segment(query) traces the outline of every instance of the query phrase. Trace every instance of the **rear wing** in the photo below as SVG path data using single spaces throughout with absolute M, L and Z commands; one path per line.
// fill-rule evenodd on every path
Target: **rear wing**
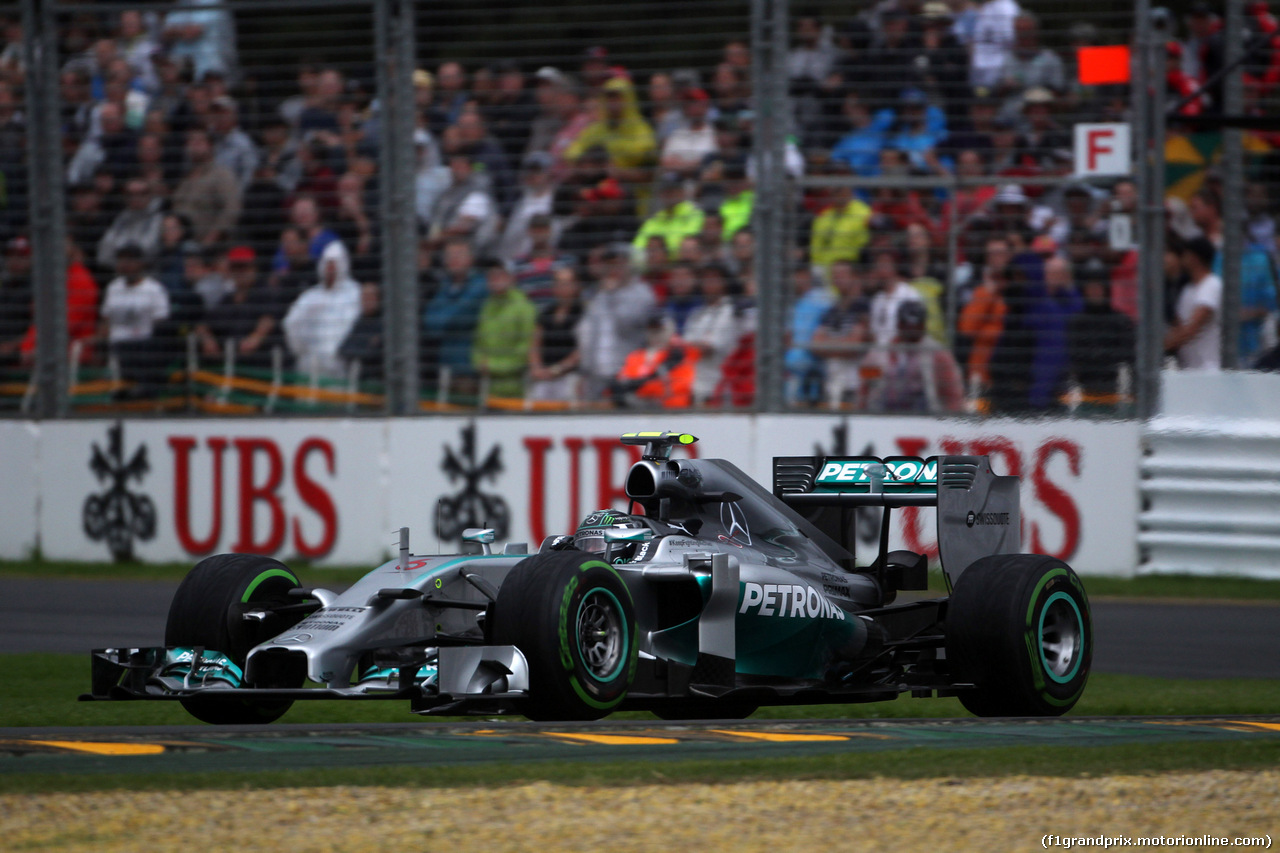
M 994 475 L 987 456 L 875 457 L 774 457 L 773 494 L 852 551 L 854 537 L 852 509 L 859 507 L 885 507 L 886 518 L 882 528 L 882 552 L 887 546 L 887 511 L 900 507 L 937 507 L 937 538 L 941 564 L 952 583 L 974 560 L 987 555 L 1022 552 L 1018 478 Z
M 937 505 L 939 457 L 888 457 L 884 458 L 861 456 L 857 457 L 774 457 L 774 494 L 793 507 L 818 506 L 933 506 Z

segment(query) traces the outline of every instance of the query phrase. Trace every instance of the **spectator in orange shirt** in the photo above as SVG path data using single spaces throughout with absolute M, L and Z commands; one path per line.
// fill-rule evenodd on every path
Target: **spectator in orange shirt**
M 970 300 L 961 311 L 958 320 L 958 332 L 969 339 L 971 344 L 967 362 L 967 371 L 971 384 L 975 378 L 986 384 L 990 382 L 989 364 L 1002 333 L 1007 306 L 1004 301 L 1003 292 L 1008 281 L 1009 267 L 1012 255 L 1008 241 L 1003 238 L 993 238 L 987 241 L 982 283 L 974 291 Z
M 84 263 L 84 253 L 68 238 L 66 254 L 68 264 L 66 284 L 68 340 L 72 342 L 83 341 L 83 346 L 80 353 L 80 363 L 87 363 L 92 354 L 92 340 L 98 328 L 98 305 L 99 289 L 93 277 Z M 27 364 L 34 362 L 36 345 L 36 327 L 34 323 L 27 330 L 20 347 L 22 363 Z
M 630 352 L 610 389 L 615 404 L 622 406 L 631 403 L 635 405 L 659 405 L 665 408 L 687 408 L 691 406 L 697 354 L 692 348 L 684 346 L 675 335 L 671 324 L 660 314 L 654 313 L 646 322 L 646 346 Z

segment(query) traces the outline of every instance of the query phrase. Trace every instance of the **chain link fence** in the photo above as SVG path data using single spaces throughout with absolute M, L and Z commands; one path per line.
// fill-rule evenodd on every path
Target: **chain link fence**
M 1239 19 L 1203 6 L 1154 13 L 1171 110 L 1162 146 L 1167 196 L 1164 308 L 1153 311 L 1139 278 L 1141 197 L 1132 177 L 1076 178 L 1072 126 L 1084 122 L 1129 122 L 1139 100 L 1120 76 L 1100 76 L 1086 49 L 1133 44 L 1136 13 L 1110 5 L 893 0 L 861 7 L 782 0 L 451 5 L 403 0 L 276 2 L 79 3 L 32 0 L 0 3 L 0 236 L 6 245 L 0 291 L 0 410 L 13 415 L 160 412 L 249 414 L 650 409 L 798 410 L 1131 416 L 1143 369 L 1138 340 L 1156 341 L 1174 364 L 1271 367 L 1275 337 L 1277 129 L 1266 124 L 1280 97 L 1280 35 L 1264 4 L 1229 4 Z M 1211 122 L 1225 112 L 1257 119 L 1241 132 Z M 1232 145 L 1239 145 L 1242 181 L 1232 179 Z

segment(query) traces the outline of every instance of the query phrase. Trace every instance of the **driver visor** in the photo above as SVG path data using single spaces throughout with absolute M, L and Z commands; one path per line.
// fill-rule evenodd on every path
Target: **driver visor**
M 577 549 L 584 552 L 598 554 L 606 552 L 607 543 L 601 531 L 590 531 L 588 532 L 576 534 L 574 538 L 574 544 Z

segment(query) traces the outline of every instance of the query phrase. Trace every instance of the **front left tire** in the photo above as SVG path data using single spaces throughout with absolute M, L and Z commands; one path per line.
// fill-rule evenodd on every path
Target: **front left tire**
M 269 617 L 261 622 L 242 619 L 244 610 L 267 604 L 289 603 L 288 592 L 300 586 L 298 579 L 287 566 L 271 558 L 255 555 L 224 554 L 209 557 L 199 562 L 183 579 L 170 605 L 165 634 L 165 646 L 201 647 L 228 655 L 243 671 L 248 653 L 254 647 L 296 624 L 299 618 Z M 198 719 L 211 724 L 265 724 L 280 718 L 292 705 L 291 700 L 232 699 L 195 696 L 179 700 L 184 708 Z M 300 687 L 302 682 L 292 683 L 255 686 Z

